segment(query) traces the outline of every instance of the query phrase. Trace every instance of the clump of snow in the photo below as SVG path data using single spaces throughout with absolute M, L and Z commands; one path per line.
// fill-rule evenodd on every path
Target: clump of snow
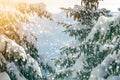
M 75 65 L 71 68 L 75 70 L 75 72 L 73 72 L 73 77 L 76 77 L 76 71 L 82 71 L 84 67 L 84 65 L 88 64 L 86 62 L 87 57 L 85 55 L 81 55 L 79 58 L 79 59 L 76 60 Z
M 14 54 L 14 56 L 20 56 L 24 62 L 27 58 L 26 53 L 24 50 L 24 48 L 23 48 L 14 42 L 12 41 L 10 41 L 8 45 L 8 48 L 7 49 L 10 54 Z
M 120 54 L 120 53 L 119 51 L 117 55 L 115 52 L 114 52 L 119 45 L 120 39 L 120 37 L 112 49 L 109 55 L 106 57 L 105 58 L 102 63 L 97 66 L 98 67 L 93 68 L 93 71 L 92 69 L 91 74 L 89 80 L 104 80 L 103 77 L 107 75 L 108 74 L 109 74 L 108 70 L 107 70 L 109 66 L 111 63 L 112 62 L 115 60 L 115 61 L 118 60 L 119 60 Z M 115 79 L 117 80 L 117 78 Z M 109 80 L 109 79 L 108 78 L 108 80 Z
M 27 80 L 19 71 L 17 67 L 14 63 L 15 62 L 10 62 L 12 63 L 7 63 L 7 70 L 10 75 L 15 76 L 15 79 L 20 80 Z
M 6 72 L 2 72 L 1 74 L 0 72 L 0 80 L 11 80 L 9 76 Z
M 38 62 L 33 58 L 29 55 L 27 55 L 27 59 L 26 68 L 28 69 L 30 66 L 32 68 L 34 72 L 36 72 L 38 76 L 42 77 L 42 75 Z
M 4 35 L 0 35 L 0 42 L 2 46 L 1 48 L 0 46 L 0 50 L 1 52 L 5 50 L 5 45 L 6 47 L 6 52 L 8 52 L 8 56 L 10 57 L 10 55 L 14 56 L 14 59 L 16 56 L 16 59 L 18 55 L 19 59 L 18 57 L 19 60 L 21 57 L 24 62 L 27 58 L 26 53 L 24 50 L 24 48 L 19 45 L 14 41 L 8 38 Z
M 114 45 L 108 44 L 103 44 L 105 45 L 101 45 L 100 48 L 101 53 L 103 50 L 107 50 L 108 48 L 111 49 L 115 46 Z
M 91 75 L 89 80 L 102 80 L 104 76 L 106 76 L 108 73 L 107 68 L 108 70 L 108 67 L 113 60 L 115 60 L 116 56 L 116 54 L 111 55 L 113 54 L 109 54 L 104 60 L 104 61 L 95 68 L 92 70 Z
M 78 58 L 80 59 L 76 59 L 78 60 L 76 61 L 74 66 L 72 67 L 76 70 L 82 70 L 83 68 L 83 66 L 86 62 L 87 57 L 84 55 L 82 55 Z
M 94 38 L 95 33 L 97 33 L 97 31 L 100 31 L 102 35 L 105 34 L 106 34 L 106 33 L 109 28 L 108 20 L 110 20 L 108 18 L 104 16 L 100 16 L 97 22 L 94 27 L 93 27 L 91 31 L 88 35 L 86 39 L 86 41 L 87 41 Z
M 111 76 L 106 79 L 108 80 L 119 80 L 120 79 L 120 75 L 116 76 Z
M 109 26 L 112 22 L 115 27 L 119 22 L 120 18 L 120 15 L 119 15 L 112 17 L 106 17 L 102 15 L 101 15 L 98 20 L 96 24 L 94 26 L 91 31 L 86 38 L 86 41 L 92 40 L 94 38 L 95 32 L 96 34 L 98 30 L 101 34 L 101 35 L 105 35 L 109 29 L 110 27 Z

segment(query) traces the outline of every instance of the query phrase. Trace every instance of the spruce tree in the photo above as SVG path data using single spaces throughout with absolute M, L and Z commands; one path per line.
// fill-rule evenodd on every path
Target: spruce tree
M 40 18 L 43 17 L 45 17 L 51 20 L 52 20 L 51 15 L 45 8 L 45 4 L 41 3 L 37 3 L 31 4 L 33 3 L 19 2 L 13 2 L 12 5 L 8 4 L 5 2 L 4 4 L 0 4 L 0 74 L 3 74 L 4 78 L 4 80 L 8 77 L 9 77 L 9 80 L 46 80 L 46 77 L 43 75 L 46 74 L 41 71 L 46 70 L 47 70 L 51 72 L 53 72 L 52 71 L 49 66 L 50 65 L 45 64 L 41 64 L 44 62 L 41 62 L 39 57 L 37 48 L 35 45 L 36 41 L 37 43 L 37 38 L 33 33 L 28 30 L 25 30 L 22 25 L 23 23 L 28 24 L 30 23 L 33 24 L 32 20 L 30 20 L 30 16 L 29 15 L 36 13 Z M 5 75 L 8 75 L 6 76 L 5 78 Z
M 98 9 L 99 1 L 97 0 L 82 0 L 81 2 L 81 6 L 77 5 L 75 5 L 73 9 L 71 8 L 65 9 L 67 8 L 60 8 L 65 11 L 67 15 L 67 17 L 71 17 L 78 22 L 74 24 L 70 24 L 62 22 L 58 22 L 58 24 L 62 24 L 66 29 L 64 32 L 68 33 L 70 37 L 72 37 L 76 39 L 70 43 L 71 44 L 65 46 L 60 49 L 60 56 L 56 58 L 54 58 L 55 64 L 57 68 L 56 73 L 53 79 L 56 80 L 107 80 L 105 79 L 110 80 L 116 80 L 118 78 L 115 76 L 119 76 L 120 74 L 120 62 L 119 64 L 120 48 L 119 46 L 120 42 L 120 16 L 112 16 L 110 13 L 110 11 L 103 8 L 104 9 Z

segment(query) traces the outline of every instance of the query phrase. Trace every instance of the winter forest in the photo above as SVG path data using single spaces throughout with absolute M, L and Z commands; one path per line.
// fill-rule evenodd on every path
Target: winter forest
M 120 4 L 120 0 L 0 0 L 0 80 L 120 80 Z

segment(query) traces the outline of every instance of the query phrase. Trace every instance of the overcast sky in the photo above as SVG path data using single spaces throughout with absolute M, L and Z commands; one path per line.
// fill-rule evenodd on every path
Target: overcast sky
M 59 13 L 60 11 L 60 9 L 58 8 L 63 7 L 72 7 L 76 4 L 80 5 L 80 1 L 82 0 L 40 0 L 40 2 L 44 2 L 47 6 L 47 8 L 50 12 L 55 13 Z M 100 1 L 100 6 L 99 4 L 100 9 L 102 7 L 109 9 L 111 9 L 113 11 L 117 11 L 117 8 L 120 7 L 120 0 L 103 0 L 105 1 Z

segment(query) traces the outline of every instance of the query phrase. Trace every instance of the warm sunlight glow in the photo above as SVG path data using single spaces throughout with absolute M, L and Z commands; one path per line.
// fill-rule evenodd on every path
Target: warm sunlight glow
M 29 21 L 28 17 L 20 12 L 19 10 L 18 12 L 16 5 L 18 6 L 20 5 L 16 4 L 17 3 L 12 1 L 14 0 L 0 0 L 0 26 L 3 26 L 1 27 L 6 26 L 10 24 L 14 24 L 19 23 L 22 21 Z
M 0 6 L 12 6 L 12 7 L 16 5 L 14 3 L 13 0 L 0 0 Z

